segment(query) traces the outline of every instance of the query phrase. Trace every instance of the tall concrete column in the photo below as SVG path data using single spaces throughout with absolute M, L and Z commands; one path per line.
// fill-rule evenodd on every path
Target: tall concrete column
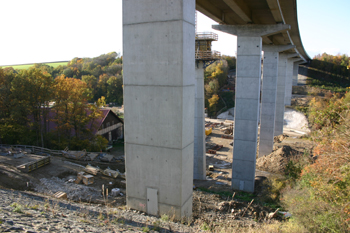
M 236 86 L 235 101 L 235 112 L 234 143 L 233 152 L 232 175 L 232 188 L 235 189 L 250 192 L 254 192 L 257 141 L 259 112 L 261 73 L 262 36 L 273 34 L 290 29 L 290 25 L 246 25 L 242 26 L 224 25 L 213 25 L 214 29 L 220 30 L 237 36 Z
M 206 162 L 205 139 L 205 119 L 204 110 L 205 106 L 204 97 L 204 69 L 203 65 L 204 65 L 203 61 L 196 61 L 196 78 L 195 87 L 196 85 L 195 92 L 195 109 L 194 132 L 194 174 L 192 178 L 202 180 L 206 179 Z
M 294 61 L 293 68 L 293 86 L 297 86 L 298 84 L 298 74 L 299 64 L 301 64 L 305 62 L 303 61 L 296 61 L 295 63 Z
M 160 215 L 165 214 L 179 218 L 192 215 L 193 165 L 194 131 L 195 67 L 194 53 L 195 29 L 195 0 L 149 0 L 145 1 L 133 0 L 123 0 L 123 56 L 125 127 L 126 183 L 127 207 L 134 209 L 141 210 L 153 215 Z
M 279 52 L 294 48 L 294 45 L 279 45 L 281 46 L 273 45 L 263 45 L 264 57 L 264 64 L 262 84 L 261 108 L 260 123 L 259 151 L 259 157 L 265 155 L 270 154 L 273 149 L 274 138 L 275 118 L 276 106 L 277 88 L 278 66 L 279 56 Z
M 286 105 L 290 106 L 291 104 L 292 93 L 293 79 L 293 64 L 295 60 L 300 60 L 300 58 L 291 58 L 299 55 L 296 53 L 292 53 L 294 54 L 288 54 L 287 59 L 286 75 L 286 79 L 285 88 L 286 88 L 285 93 L 285 105 L 288 106 Z
M 274 135 L 276 136 L 282 134 L 283 134 L 284 117 L 285 105 L 284 106 L 285 100 L 285 87 L 286 75 L 287 59 L 287 54 L 281 53 L 279 55 L 278 69 L 277 90 L 276 105 L 275 124 L 275 128 Z

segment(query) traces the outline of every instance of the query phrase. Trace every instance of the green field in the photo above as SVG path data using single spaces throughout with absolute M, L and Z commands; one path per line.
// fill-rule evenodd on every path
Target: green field
M 16 65 L 2 66 L 2 68 L 10 67 L 13 67 L 15 69 L 27 69 L 35 64 L 33 63 L 31 64 Z M 63 66 L 68 64 L 69 61 L 66 61 L 62 62 L 57 62 L 43 63 L 43 64 L 51 66 L 55 68 L 61 65 Z

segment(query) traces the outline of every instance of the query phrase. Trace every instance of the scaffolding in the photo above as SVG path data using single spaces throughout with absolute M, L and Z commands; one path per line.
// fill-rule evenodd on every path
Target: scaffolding
M 196 33 L 195 50 L 195 57 L 196 61 L 203 61 L 204 65 L 204 68 L 208 66 L 217 60 L 221 59 L 221 53 L 217 51 L 212 51 L 212 41 L 217 41 L 219 36 L 215 33 L 211 32 L 202 32 L 200 33 Z

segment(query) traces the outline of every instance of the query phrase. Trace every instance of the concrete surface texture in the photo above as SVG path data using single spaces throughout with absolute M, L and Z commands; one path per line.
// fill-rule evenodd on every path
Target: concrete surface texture
M 291 104 L 292 91 L 293 81 L 293 75 L 294 61 L 296 60 L 300 60 L 300 58 L 291 58 L 298 55 L 295 53 L 292 54 L 288 54 L 287 64 L 286 71 L 286 82 L 285 86 L 286 90 L 285 95 L 285 104 L 286 106 L 290 106 Z
M 298 75 L 299 65 L 305 62 L 303 61 L 296 61 L 295 63 L 294 61 L 293 70 L 293 86 L 297 86 L 298 84 Z
M 254 192 L 255 171 L 257 144 L 260 94 L 261 70 L 262 36 L 270 35 L 288 30 L 291 26 L 279 24 L 277 25 L 213 25 L 212 28 L 238 36 L 237 37 L 236 86 L 235 103 L 235 111 L 234 115 L 235 119 L 232 172 L 232 188 L 235 189 L 250 192 Z M 283 120 L 282 125 L 283 128 Z
M 204 99 L 204 74 L 203 61 L 196 61 L 196 66 L 195 99 L 195 105 L 194 136 L 194 168 L 193 172 L 194 172 L 193 178 L 195 179 L 206 180 L 206 162 L 205 139 L 205 121 L 204 110 L 205 106 Z
M 275 123 L 275 128 L 274 135 L 276 136 L 282 134 L 283 134 L 283 124 L 285 105 L 284 106 L 285 94 L 285 84 L 286 78 L 287 58 L 287 54 L 281 53 L 279 55 L 278 69 L 277 90 L 276 104 Z
M 195 30 L 195 0 L 149 0 L 145 1 L 131 0 L 123 0 L 123 55 L 125 134 L 125 144 L 127 187 L 127 206 L 134 209 L 144 211 L 150 210 L 153 214 L 174 216 L 178 218 L 192 215 L 193 164 L 194 130 L 195 68 L 194 52 Z M 148 198 L 147 193 L 154 196 Z M 158 211 L 154 208 L 158 205 Z
M 264 64 L 262 85 L 261 105 L 260 124 L 259 147 L 259 157 L 268 154 L 272 152 L 273 146 L 274 129 L 275 117 L 275 113 L 277 90 L 278 62 L 279 56 L 279 52 L 273 51 L 269 51 L 268 49 L 264 49 Z
M 286 50 L 291 49 L 296 47 L 293 45 L 263 45 L 264 57 L 264 67 L 263 71 L 261 105 L 260 124 L 259 147 L 259 157 L 265 155 L 269 154 L 273 151 L 275 119 L 276 107 L 277 87 L 278 69 L 279 53 Z
M 234 140 L 233 151 L 232 174 L 232 185 L 233 189 L 241 190 L 250 192 L 254 192 L 255 167 L 257 142 L 258 122 L 258 114 L 260 94 L 261 64 L 262 38 L 258 36 L 253 37 L 239 36 L 237 38 L 237 70 L 235 104 L 235 115 Z

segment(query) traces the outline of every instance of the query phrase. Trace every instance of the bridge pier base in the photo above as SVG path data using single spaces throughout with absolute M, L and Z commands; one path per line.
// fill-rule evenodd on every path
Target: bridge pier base
M 179 0 L 175 1 L 167 0 L 150 0 L 146 1 L 132 0 L 123 0 L 123 59 L 125 122 L 126 188 L 127 207 L 156 215 L 166 214 L 177 219 L 192 216 L 193 168 L 194 126 L 195 74 L 195 0 Z

